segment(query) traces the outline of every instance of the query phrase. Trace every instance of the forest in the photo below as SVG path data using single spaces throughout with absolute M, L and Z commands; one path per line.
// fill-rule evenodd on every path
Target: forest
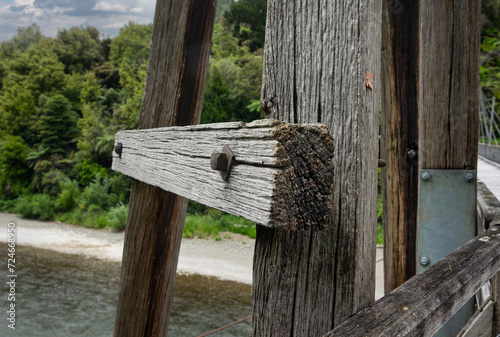
M 17 213 L 27 218 L 62 221 L 89 227 L 123 230 L 126 223 L 131 182 L 129 178 L 111 170 L 111 156 L 116 132 L 127 129 L 136 129 L 143 92 L 152 30 L 152 24 L 142 25 L 130 22 L 113 38 L 102 36 L 95 27 L 75 27 L 60 30 L 55 37 L 45 37 L 36 24 L 19 28 L 16 35 L 0 44 L 0 210 Z M 211 50 L 210 63 L 201 123 L 232 121 L 250 121 L 264 117 L 260 108 L 262 62 L 267 4 L 265 0 L 219 0 Z M 184 236 L 213 236 L 220 232 L 231 231 L 255 237 L 255 225 L 248 221 L 190 202 L 184 232 Z M 500 52 L 500 0 L 483 0 L 482 55 L 491 52 Z M 500 58 L 491 56 L 481 67 L 480 74 L 481 85 L 488 97 L 496 96 L 500 106 Z M 382 209 L 379 201 L 379 224 Z

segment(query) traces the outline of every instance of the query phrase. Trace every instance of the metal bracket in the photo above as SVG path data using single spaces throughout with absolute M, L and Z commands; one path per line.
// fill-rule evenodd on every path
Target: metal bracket
M 417 272 L 421 272 L 427 269 L 432 265 L 475 237 L 477 178 L 477 172 L 473 170 L 436 170 L 420 169 L 419 173 L 420 177 L 419 181 L 417 235 Z M 456 336 L 468 320 L 473 315 L 473 301 L 470 301 L 451 318 L 435 336 Z

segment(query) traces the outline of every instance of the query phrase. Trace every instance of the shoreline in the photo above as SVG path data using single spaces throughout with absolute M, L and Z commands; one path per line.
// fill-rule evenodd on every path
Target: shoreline
M 12 222 L 16 224 L 16 245 L 32 247 L 51 250 L 65 254 L 76 254 L 91 258 L 95 258 L 112 262 L 121 263 L 122 259 L 124 240 L 124 232 L 115 233 L 107 229 L 97 229 L 57 222 L 25 219 L 10 213 L 0 213 L 0 242 L 7 242 L 7 225 Z M 255 240 L 245 236 L 232 234 L 230 239 L 225 239 L 218 241 L 211 239 L 182 239 L 177 270 L 178 274 L 197 274 L 215 277 L 220 279 L 248 284 L 252 284 L 252 268 Z
M 51 250 L 65 254 L 74 254 L 118 263 L 122 261 L 124 238 L 124 232 L 113 232 L 107 229 L 97 229 L 57 222 L 25 219 L 13 214 L 0 212 L 0 242 L 7 242 L 7 225 L 11 222 L 16 223 L 16 245 L 22 245 Z M 255 240 L 239 234 L 229 233 L 232 238 L 219 241 L 212 239 L 198 239 L 182 238 L 177 269 L 178 274 L 190 275 L 197 274 L 217 278 L 221 280 L 231 281 L 252 285 L 252 271 Z M 383 247 L 377 247 L 376 258 L 376 282 L 375 298 L 379 299 L 384 295 L 383 267 Z

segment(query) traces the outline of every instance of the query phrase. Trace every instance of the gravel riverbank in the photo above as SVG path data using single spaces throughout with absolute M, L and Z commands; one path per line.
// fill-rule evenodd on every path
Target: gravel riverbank
M 75 254 L 117 262 L 121 262 L 124 242 L 124 233 L 115 233 L 105 229 L 95 229 L 55 222 L 23 219 L 14 214 L 0 213 L 0 242 L 7 242 L 7 227 L 9 223 L 16 223 L 16 241 L 18 245 L 30 246 L 42 249 L 48 249 L 67 254 Z M 254 245 L 255 240 L 245 236 L 231 235 L 232 238 L 219 241 L 212 239 L 182 239 L 178 268 L 178 273 L 185 274 L 199 274 L 242 283 L 251 284 L 252 280 L 252 265 Z M 17 258 L 22 259 L 22 255 Z

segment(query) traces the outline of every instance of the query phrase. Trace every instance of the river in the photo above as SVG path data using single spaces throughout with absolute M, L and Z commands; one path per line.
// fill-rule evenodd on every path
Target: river
M 87 336 L 96 337 L 112 336 L 120 277 L 120 264 L 77 255 L 63 254 L 52 251 L 20 246 L 16 246 L 16 292 L 15 301 L 16 317 L 15 332 L 8 327 L 7 312 L 9 305 L 7 298 L 9 290 L 7 275 L 7 245 L 0 242 L 0 252 L 4 252 L 5 258 L 0 259 L 0 275 L 4 275 L 3 293 L 0 297 L 0 310 L 3 314 L 0 325 L 0 336 L 47 337 Z M 249 315 L 251 311 L 251 286 L 244 284 L 197 275 L 177 275 L 173 308 L 169 329 L 169 336 L 194 337 Z M 244 321 L 212 336 L 217 337 L 248 336 L 250 332 L 250 321 Z

